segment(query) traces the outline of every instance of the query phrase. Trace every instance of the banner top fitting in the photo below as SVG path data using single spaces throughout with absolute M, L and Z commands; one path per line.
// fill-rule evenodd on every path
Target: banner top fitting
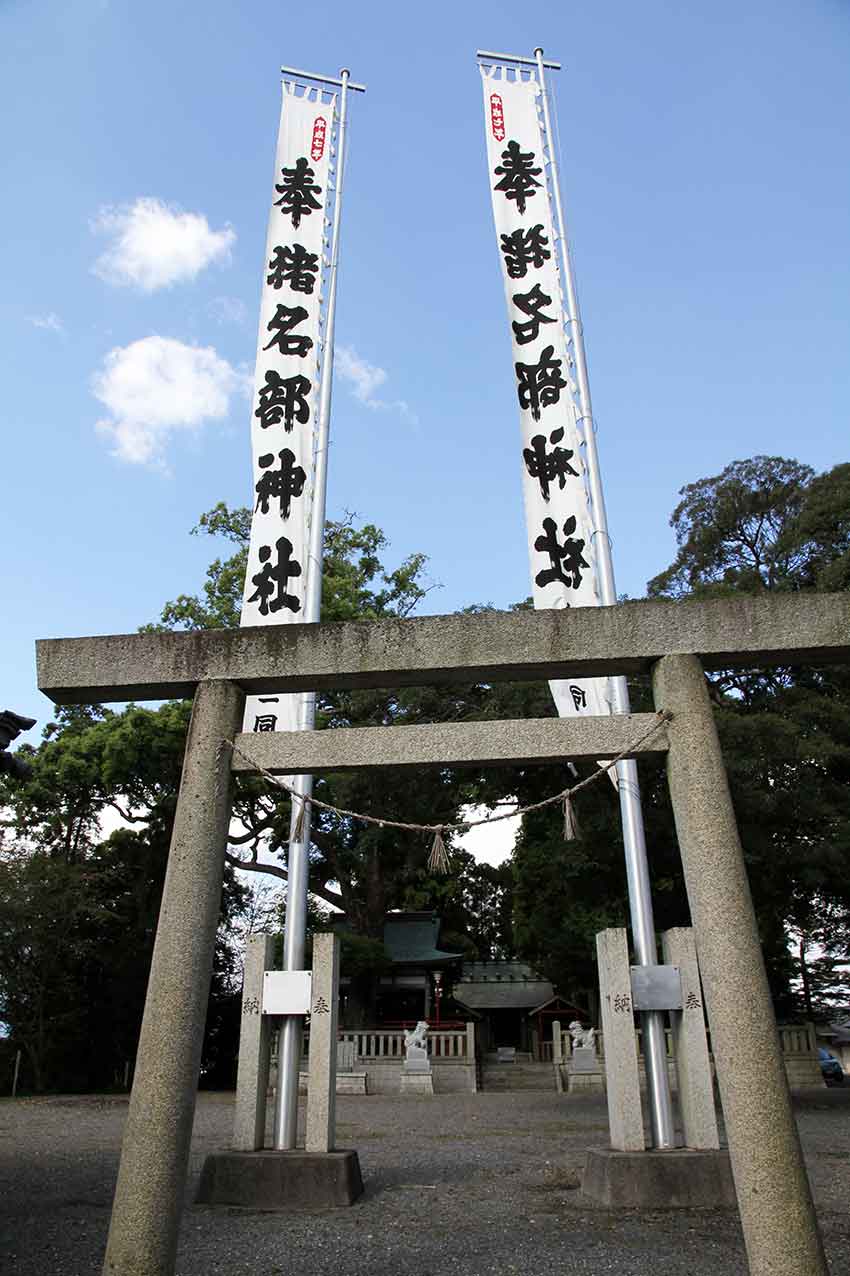
M 476 56 L 485 61 L 514 63 L 531 66 L 538 66 L 538 61 L 536 57 L 528 57 L 482 50 L 476 50 Z M 561 70 L 561 63 L 550 60 L 543 60 L 542 65 L 546 68 L 554 70 Z
M 366 92 L 366 86 L 347 79 L 335 78 L 316 74 L 292 67 L 282 65 L 280 69 L 281 74 L 295 76 L 318 83 L 342 87 L 344 82 L 348 89 L 353 91 Z M 348 76 L 348 69 L 342 68 L 340 75 Z

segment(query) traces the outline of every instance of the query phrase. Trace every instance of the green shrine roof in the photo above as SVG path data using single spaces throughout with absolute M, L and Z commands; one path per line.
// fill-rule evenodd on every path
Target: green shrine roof
M 438 948 L 440 925 L 440 917 L 435 913 L 424 912 L 387 914 L 384 924 L 384 945 L 393 963 L 428 965 L 460 959 L 462 954 L 442 950 Z
M 386 914 L 384 921 L 383 942 L 392 964 L 418 965 L 431 966 L 460 960 L 464 954 L 442 950 L 438 946 L 441 920 L 438 914 L 428 911 L 414 912 L 393 912 Z M 350 926 L 345 915 L 338 915 L 329 923 L 337 931 L 349 930 Z

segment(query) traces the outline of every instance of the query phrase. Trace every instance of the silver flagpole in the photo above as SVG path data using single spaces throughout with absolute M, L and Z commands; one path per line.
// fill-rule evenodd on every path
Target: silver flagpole
M 565 225 L 557 162 L 550 121 L 542 48 L 536 48 L 535 52 L 548 145 L 552 187 L 557 219 L 578 390 L 579 421 L 584 437 L 594 525 L 593 537 L 602 605 L 610 606 L 617 603 L 610 538 L 595 433 L 595 428 L 577 291 Z M 618 763 L 617 771 L 634 948 L 638 965 L 656 965 L 658 959 L 637 768 L 634 759 Z M 641 1013 L 653 1143 L 658 1148 L 674 1147 L 674 1126 L 667 1065 L 664 1014 L 658 1011 Z M 624 714 L 631 711 L 626 677 L 611 678 L 615 712 Z
M 313 494 L 310 521 L 307 576 L 303 617 L 306 624 L 320 621 L 327 478 L 327 463 L 331 400 L 341 204 L 345 151 L 348 89 L 365 92 L 365 86 L 350 83 L 348 69 L 341 69 L 339 81 L 282 68 L 301 77 L 341 86 L 335 178 L 335 190 L 328 278 L 328 292 L 317 426 Z M 290 830 L 283 970 L 303 970 L 306 933 L 311 806 L 293 800 Z M 274 1148 L 288 1151 L 296 1146 L 298 1106 L 298 1087 L 304 1022 L 302 1016 L 287 1016 L 282 1021 L 279 1040 L 274 1137 Z M 316 693 L 310 692 L 303 695 L 301 730 L 313 730 L 315 725 Z M 300 797 L 309 798 L 314 790 L 312 775 L 294 776 L 291 786 Z
M 543 52 L 539 47 L 534 51 L 541 92 L 553 191 L 572 338 L 578 395 L 579 421 L 584 437 L 594 525 L 593 535 L 602 605 L 616 606 L 617 598 L 605 502 L 596 443 L 595 428 L 577 291 L 565 225 L 555 147 L 553 141 L 545 79 Z M 656 965 L 658 960 L 643 819 L 636 762 L 629 760 L 618 763 L 617 772 L 634 949 L 638 965 Z M 675 1147 L 674 1126 L 667 1065 L 664 1012 L 656 1011 L 641 1013 L 653 1145 L 661 1150 Z M 615 712 L 625 715 L 631 711 L 626 677 L 611 678 Z

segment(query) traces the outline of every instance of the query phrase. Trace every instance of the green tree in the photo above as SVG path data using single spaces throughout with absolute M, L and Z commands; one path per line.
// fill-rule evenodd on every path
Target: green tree
M 673 563 L 649 582 L 647 590 L 649 597 L 707 597 L 740 592 L 827 590 L 845 589 L 850 581 L 850 464 L 842 464 L 819 476 L 806 464 L 784 458 L 760 456 L 730 464 L 718 475 L 688 485 L 680 490 L 681 499 L 670 519 L 679 549 Z
M 27 1056 L 36 1088 L 85 1089 L 112 1085 L 135 1054 L 180 777 L 189 705 L 176 701 L 152 710 L 131 706 L 119 713 L 96 707 L 60 711 L 57 722 L 48 724 L 40 747 L 22 749 L 33 770 L 29 781 L 0 783 L 0 972 L 0 1015 Z M 231 1014 L 236 978 L 234 949 L 229 933 L 245 892 L 231 868 L 227 869 L 203 1068 L 209 1072 L 211 1041 L 222 1038 L 224 1017 Z M 123 826 L 106 835 L 103 821 L 117 816 Z
M 805 955 L 811 942 L 830 948 L 834 936 L 846 958 L 846 912 L 850 906 L 850 818 L 846 798 L 850 769 L 850 672 L 846 669 L 781 668 L 768 671 L 723 671 L 709 678 L 776 1004 L 781 1015 L 801 1008 L 790 987 L 794 968 L 787 949 L 791 932 L 802 937 L 796 972 L 805 978 Z M 821 475 L 796 461 L 772 456 L 731 463 L 719 475 L 685 486 L 671 520 L 679 547 L 674 563 L 647 585 L 650 597 L 709 597 L 740 592 L 835 590 L 850 587 L 850 465 L 842 464 Z M 803 988 L 802 1001 L 811 1010 L 814 1004 Z
M 68 1074 L 56 1062 L 65 1054 L 73 1057 L 83 1049 L 84 1037 L 80 1020 L 76 972 L 89 954 L 88 934 L 96 921 L 96 907 L 82 888 L 80 869 L 42 853 L 31 854 L 15 847 L 4 850 L 0 863 L 0 1017 L 10 1030 L 15 1045 L 25 1056 L 23 1083 L 40 1092 L 54 1076 Z
M 618 796 L 609 780 L 601 775 L 574 800 L 579 835 L 567 840 L 561 807 L 551 806 L 524 817 L 513 854 L 513 940 L 518 953 L 555 984 L 561 994 L 593 1013 L 597 995 L 595 935 L 603 927 L 628 925 L 629 910 Z M 642 799 L 650 859 L 656 920 L 660 928 L 687 923 L 687 909 L 662 763 L 641 760 Z M 533 804 L 577 781 L 599 773 L 597 766 L 589 762 L 570 766 L 537 766 L 489 773 L 483 777 L 478 797 L 495 802 L 506 792 L 514 793 L 521 807 Z M 557 713 L 547 684 L 528 683 L 495 687 L 490 711 L 497 717 L 548 717 Z M 629 686 L 635 711 L 648 708 L 648 687 L 636 681 Z

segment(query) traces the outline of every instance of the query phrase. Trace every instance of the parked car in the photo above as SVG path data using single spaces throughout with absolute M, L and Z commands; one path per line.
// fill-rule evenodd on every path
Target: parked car
M 825 1083 L 829 1086 L 837 1086 L 845 1084 L 845 1073 L 839 1060 L 826 1049 L 821 1047 L 818 1052 L 820 1067 Z

